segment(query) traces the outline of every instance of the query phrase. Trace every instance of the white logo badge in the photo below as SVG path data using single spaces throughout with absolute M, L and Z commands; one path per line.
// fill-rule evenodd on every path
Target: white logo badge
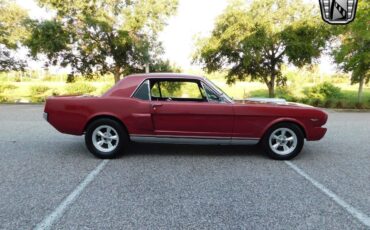
M 330 24 L 345 24 L 349 23 L 354 20 L 356 12 L 358 0 L 319 0 L 320 4 L 321 11 L 322 17 L 324 21 Z

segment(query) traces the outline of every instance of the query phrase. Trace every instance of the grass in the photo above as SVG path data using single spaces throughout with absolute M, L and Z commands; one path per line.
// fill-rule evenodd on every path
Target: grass
M 298 87 L 294 87 L 290 86 L 288 88 L 292 95 L 280 94 L 278 88 L 276 91 L 277 97 L 286 99 L 289 101 L 295 101 L 320 107 L 333 108 L 345 108 L 370 109 L 370 85 L 364 87 L 363 96 L 363 102 L 359 104 L 357 101 L 358 89 L 358 85 L 354 85 L 342 83 L 333 84 L 341 89 L 340 97 L 334 98 L 325 98 L 319 101 L 312 99 L 306 97 L 303 92 L 305 88 L 313 87 L 315 84 L 310 83 L 306 83 Z M 239 82 L 232 85 L 228 85 L 223 81 L 218 80 L 212 80 L 216 84 L 226 92 L 230 96 L 235 99 L 241 99 L 251 97 L 268 97 L 268 92 L 267 88 L 264 83 L 252 82 Z M 291 100 L 293 96 L 294 100 Z
M 0 103 L 28 102 L 39 103 L 43 102 L 47 96 L 56 95 L 89 94 L 99 96 L 108 90 L 114 83 L 113 76 L 106 76 L 99 78 L 96 77 L 91 80 L 86 80 L 82 78 L 77 78 L 77 82 L 73 83 L 65 83 L 65 77 L 59 75 L 54 77 L 48 76 L 42 79 L 29 78 L 23 77 L 22 82 L 14 81 L 14 78 L 4 77 L 4 75 L 0 75 Z M 277 97 L 284 98 L 291 101 L 295 101 L 322 107 L 343 108 L 370 108 L 370 85 L 364 86 L 363 103 L 357 104 L 357 95 L 358 85 L 350 85 L 348 78 L 344 77 L 338 78 L 324 78 L 320 80 L 321 82 L 326 81 L 335 82 L 334 85 L 340 88 L 341 92 L 340 96 L 333 98 L 325 98 L 321 100 L 307 97 L 304 93 L 304 89 L 318 85 L 318 80 L 312 77 L 296 77 L 298 74 L 290 74 L 293 76 L 288 78 L 288 87 L 284 89 L 276 89 Z M 243 99 L 251 97 L 268 97 L 268 91 L 266 85 L 260 82 L 240 82 L 230 85 L 226 84 L 225 78 L 225 74 L 219 73 L 206 75 L 206 76 L 233 98 L 236 99 Z M 200 73 L 192 73 L 194 74 L 201 75 Z M 13 81 L 8 80 L 13 79 Z
M 85 89 L 87 94 L 99 96 L 105 92 L 113 85 L 113 81 L 108 83 L 104 82 L 80 82 L 68 84 L 63 82 L 47 82 L 43 81 L 43 82 L 32 81 L 30 82 L 9 82 L 5 83 L 15 86 L 15 88 L 8 90 L 0 91 L 0 102 L 6 102 L 10 103 L 25 102 L 39 103 L 44 101 L 47 96 L 56 95 L 70 95 L 72 94 L 76 95 L 80 94 L 84 94 Z M 0 85 L 5 84 L 0 82 Z M 88 85 L 89 87 L 84 86 Z

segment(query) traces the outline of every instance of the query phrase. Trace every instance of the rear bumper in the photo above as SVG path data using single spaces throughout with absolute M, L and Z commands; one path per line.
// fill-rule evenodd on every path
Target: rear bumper
M 310 141 L 315 141 L 319 140 L 323 138 L 327 131 L 327 128 L 321 127 L 315 127 L 310 130 L 310 131 L 307 135 L 307 140 Z
M 44 112 L 43 114 L 43 118 L 47 121 L 48 121 L 48 113 Z

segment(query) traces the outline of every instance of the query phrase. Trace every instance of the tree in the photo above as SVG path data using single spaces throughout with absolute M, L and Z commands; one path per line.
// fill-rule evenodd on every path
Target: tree
M 26 25 L 28 21 L 28 16 L 26 11 L 18 6 L 13 1 L 7 0 L 0 0 L 0 71 L 23 70 L 26 64 L 24 60 L 20 60 L 13 55 L 12 52 L 13 50 L 17 49 L 27 36 L 27 32 Z
M 333 51 L 335 62 L 338 63 L 341 69 L 346 72 L 351 72 L 351 84 L 359 83 L 358 98 L 358 102 L 362 102 L 364 84 L 370 82 L 370 11 L 370 1 L 359 1 L 356 19 L 348 25 L 340 28 L 341 33 L 339 36 L 341 43 L 339 47 Z
M 195 55 L 194 60 L 204 65 L 205 70 L 211 72 L 228 69 L 227 79 L 228 83 L 233 83 L 237 80 L 244 80 L 250 76 L 252 80 L 258 80 L 262 81 L 267 85 L 270 97 L 274 97 L 276 84 L 283 84 L 286 80 L 281 73 L 281 66 L 285 59 L 290 63 L 300 67 L 306 64 L 312 63 L 314 59 L 319 57 L 330 35 L 327 31 L 326 27 L 317 14 L 312 5 L 307 5 L 298 0 L 255 0 L 249 6 L 243 1 L 234 0 L 229 5 L 221 16 L 217 18 L 215 27 L 210 37 L 200 40 Z
M 31 51 L 32 56 L 36 57 L 40 53 L 46 54 L 49 60 L 49 64 L 65 66 L 71 65 L 72 69 L 72 74 L 79 73 L 89 76 L 93 73 L 112 73 L 117 83 L 121 75 L 136 72 L 142 72 L 146 64 L 151 64 L 158 62 L 159 56 L 163 51 L 160 43 L 157 39 L 158 32 L 162 30 L 168 17 L 174 14 L 178 4 L 178 0 L 97 0 L 93 1 L 87 0 L 76 1 L 52 0 L 39 0 L 41 6 L 56 10 L 56 17 L 49 21 L 35 22 L 32 31 L 32 35 L 27 44 Z
M 5 72 L 13 70 L 19 70 L 23 71 L 26 65 L 26 63 L 24 60 L 20 60 L 16 58 L 12 55 L 10 50 L 4 47 L 0 47 L 0 72 Z
M 158 59 L 151 65 L 151 67 L 150 71 L 155 73 L 158 72 L 166 72 L 181 73 L 182 71 L 183 70 L 179 67 L 170 63 L 168 60 L 164 60 Z

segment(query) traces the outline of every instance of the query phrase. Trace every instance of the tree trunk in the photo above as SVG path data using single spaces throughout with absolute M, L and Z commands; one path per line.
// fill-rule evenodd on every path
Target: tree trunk
M 145 72 L 146 74 L 150 73 L 150 70 L 149 63 L 146 63 L 145 66 Z
M 273 81 L 272 83 L 271 81 L 268 85 L 269 94 L 269 98 L 274 98 L 275 96 L 275 89 Z
M 271 78 L 269 82 L 268 83 L 269 94 L 269 98 L 274 98 L 275 96 L 275 82 L 276 76 L 274 72 L 274 69 L 272 75 L 271 73 Z
M 119 80 L 120 81 L 121 72 L 120 69 L 122 69 L 118 66 L 116 66 L 114 70 L 114 74 L 113 72 L 114 76 L 114 78 L 116 84 Z
M 364 77 L 365 76 L 361 76 L 360 79 L 359 85 L 358 96 L 358 103 L 361 103 L 362 101 L 363 93 Z

